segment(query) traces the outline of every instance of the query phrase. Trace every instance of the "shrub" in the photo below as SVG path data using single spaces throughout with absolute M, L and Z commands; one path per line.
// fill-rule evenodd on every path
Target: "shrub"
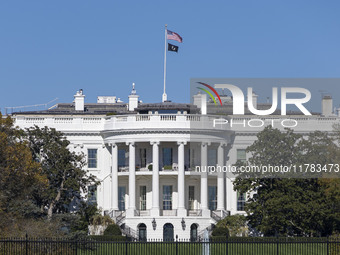
M 105 225 L 114 224 L 114 222 L 110 217 L 109 215 L 104 215 L 104 216 L 100 214 L 95 214 L 97 215 L 94 215 L 91 219 L 90 223 L 93 225 L 103 225 L 103 226 Z
M 248 229 L 246 217 L 243 215 L 237 214 L 235 215 L 227 216 L 227 217 L 217 223 L 217 227 L 226 228 L 229 230 L 230 237 L 231 236 L 248 236 Z
M 213 229 L 212 233 L 212 237 L 216 237 L 217 239 L 217 237 L 222 238 L 224 237 L 225 239 L 228 235 L 229 238 L 229 230 L 227 228 L 221 227 L 217 227 Z
M 164 168 L 164 170 L 172 170 L 172 166 L 170 165 L 166 165 L 162 168 Z
M 108 235 L 104 236 L 96 235 L 90 235 L 89 238 L 91 240 L 100 241 L 104 241 L 108 242 L 109 241 L 127 241 L 128 239 L 128 237 L 119 235 L 120 236 L 112 236 Z
M 122 234 L 120 229 L 118 225 L 114 224 L 109 224 L 111 225 L 108 225 L 104 232 L 104 236 L 121 236 Z

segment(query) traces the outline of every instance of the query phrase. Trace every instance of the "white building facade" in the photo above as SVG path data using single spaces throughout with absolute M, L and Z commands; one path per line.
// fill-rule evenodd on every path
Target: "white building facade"
M 90 199 L 95 201 L 105 214 L 109 214 L 122 229 L 124 234 L 141 239 L 153 239 L 196 238 L 202 236 L 205 230 L 210 231 L 212 225 L 229 214 L 244 213 L 245 195 L 234 191 L 231 176 L 221 173 L 196 172 L 196 166 L 220 165 L 232 165 L 238 160 L 247 160 L 245 149 L 256 140 L 256 135 L 264 127 L 253 127 L 254 123 L 248 125 L 249 120 L 255 116 L 232 116 L 236 124 L 232 127 L 225 125 L 216 128 L 213 123 L 217 116 L 207 114 L 206 97 L 199 94 L 195 104 L 177 104 L 168 102 L 157 104 L 141 104 L 134 88 L 127 104 L 117 101 L 115 97 L 98 97 L 97 104 L 85 104 L 83 92 L 78 90 L 73 104 L 59 104 L 53 109 L 44 111 L 16 113 L 12 115 L 18 127 L 27 128 L 36 125 L 40 127 L 48 126 L 64 133 L 71 143 L 70 150 L 85 154 L 88 160 L 87 169 L 101 182 L 98 187 L 90 187 L 91 193 Z M 329 109 L 332 102 L 328 99 L 322 104 L 328 115 L 315 115 L 308 117 L 300 115 L 284 116 L 299 122 L 293 130 L 303 134 L 317 130 L 332 132 L 332 125 L 339 122 L 338 116 L 332 114 Z M 282 116 L 275 115 L 270 117 L 275 120 L 275 127 L 282 129 Z M 266 120 L 262 117 L 257 119 Z

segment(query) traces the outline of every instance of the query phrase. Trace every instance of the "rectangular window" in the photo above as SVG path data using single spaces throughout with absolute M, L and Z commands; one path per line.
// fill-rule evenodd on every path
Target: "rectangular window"
M 247 161 L 246 156 L 246 150 L 244 149 L 237 149 L 237 161 L 242 161 L 240 162 L 245 163 Z
M 195 195 L 195 187 L 193 186 L 189 186 L 189 210 L 194 210 L 195 208 L 194 209 Z
M 237 192 L 237 211 L 243 211 L 245 210 L 246 194 L 247 193 L 241 193 Z
M 217 162 L 217 150 L 215 149 L 208 149 L 208 166 L 216 166 Z
M 172 168 L 173 161 L 172 152 L 172 148 L 166 147 L 168 148 L 164 148 L 162 149 L 163 163 L 163 167 L 167 166 L 169 167 L 171 166 Z
M 146 210 L 146 186 L 140 186 L 140 210 Z
M 208 189 L 208 198 L 209 206 L 209 210 L 213 211 L 216 210 L 217 206 L 217 186 L 209 186 Z
M 119 186 L 118 189 L 118 206 L 120 211 L 125 211 L 125 203 L 126 187 L 124 186 Z
M 146 166 L 146 148 L 141 148 L 140 151 L 140 166 L 141 168 L 145 168 Z
M 92 186 L 88 186 L 88 204 L 96 204 L 97 202 L 97 186 L 95 185 L 90 185 Z
M 127 162 L 126 151 L 125 149 L 119 149 L 118 152 L 118 167 L 123 167 L 127 166 Z
M 172 210 L 172 186 L 168 185 L 164 185 L 166 186 L 163 186 L 163 210 Z
M 195 168 L 195 150 L 191 148 L 189 148 L 189 167 L 191 170 Z
M 97 168 L 97 149 L 88 149 L 88 168 Z

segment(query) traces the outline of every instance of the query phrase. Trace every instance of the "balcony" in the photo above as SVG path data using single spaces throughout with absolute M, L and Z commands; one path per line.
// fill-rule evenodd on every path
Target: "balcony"
M 160 211 L 160 215 L 163 216 L 177 216 L 177 210 L 173 209 L 174 210 L 165 210 L 161 209 Z
M 150 210 L 135 210 L 134 215 L 135 216 L 139 217 L 150 216 Z
M 111 116 L 105 117 L 104 129 L 108 131 L 121 130 L 131 130 L 154 129 L 163 129 L 171 131 L 177 129 L 185 130 L 200 129 L 205 129 L 216 130 L 213 126 L 213 121 L 216 117 L 215 116 L 199 115 L 170 114 L 152 114 L 148 115 L 129 115 Z
M 187 216 L 197 217 L 202 216 L 202 210 L 198 209 L 193 209 L 195 210 L 188 210 L 187 212 Z

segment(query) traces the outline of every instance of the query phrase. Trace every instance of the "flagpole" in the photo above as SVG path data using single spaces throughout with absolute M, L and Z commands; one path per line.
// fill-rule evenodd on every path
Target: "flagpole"
M 166 86 L 166 64 L 167 42 L 167 24 L 165 24 L 165 41 L 164 58 L 164 90 L 162 98 L 162 102 L 163 102 L 167 101 Z

